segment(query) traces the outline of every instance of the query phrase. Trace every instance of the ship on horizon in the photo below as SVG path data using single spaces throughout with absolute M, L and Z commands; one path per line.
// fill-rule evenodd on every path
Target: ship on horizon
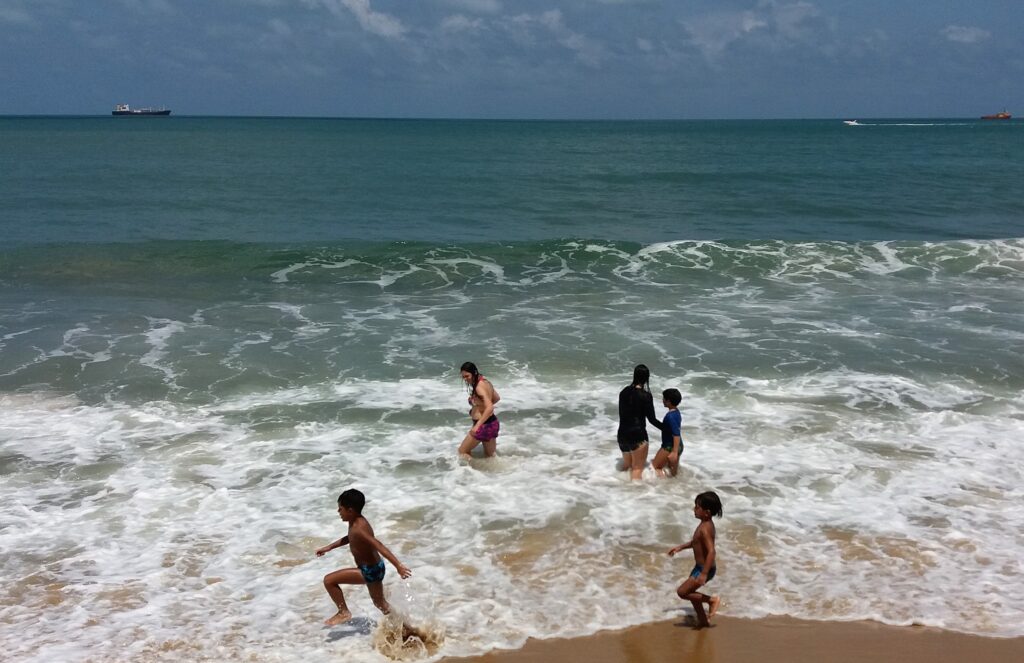
M 986 120 L 1008 120 L 1012 118 L 1011 114 L 1004 109 L 1003 111 L 994 114 L 981 116 L 981 119 Z
M 169 116 L 172 110 L 161 108 L 157 109 L 151 108 L 141 108 L 133 109 L 127 104 L 117 104 L 112 112 L 113 116 Z

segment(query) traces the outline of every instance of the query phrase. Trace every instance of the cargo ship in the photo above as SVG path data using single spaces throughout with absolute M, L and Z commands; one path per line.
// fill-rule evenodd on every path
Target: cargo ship
M 141 108 L 133 109 L 127 104 L 117 104 L 111 114 L 115 116 L 170 116 L 171 110 L 162 108 L 158 109 L 150 108 Z
M 981 119 L 986 120 L 1007 120 L 1011 119 L 1012 115 L 1005 110 L 1001 112 L 990 115 L 981 116 Z

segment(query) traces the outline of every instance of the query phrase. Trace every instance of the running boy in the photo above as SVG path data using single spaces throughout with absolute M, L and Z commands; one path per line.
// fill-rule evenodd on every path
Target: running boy
M 681 401 L 681 394 L 677 389 L 671 388 L 663 391 L 663 404 L 668 410 L 662 422 L 662 439 L 661 446 L 652 462 L 652 466 L 658 476 L 664 477 L 666 464 L 671 477 L 677 476 L 679 461 L 683 448 L 681 437 L 681 414 L 677 408 Z
M 348 523 L 348 535 L 316 551 L 318 557 L 332 550 L 348 544 L 357 567 L 338 570 L 324 576 L 324 586 L 337 608 L 337 613 L 324 622 L 331 627 L 350 620 L 352 615 L 348 608 L 340 584 L 365 584 L 375 606 L 384 614 L 389 614 L 391 608 L 384 597 L 383 582 L 385 566 L 382 556 L 396 568 L 402 578 L 409 578 L 412 573 L 374 535 L 371 524 L 360 514 L 366 502 L 364 495 L 356 489 L 348 489 L 338 497 L 338 512 L 342 520 Z
M 672 556 L 681 551 L 691 547 L 694 551 L 695 565 L 689 576 L 677 589 L 678 596 L 685 600 L 689 600 L 695 609 L 699 626 L 706 627 L 710 625 L 710 618 L 714 617 L 719 607 L 720 598 L 695 591 L 714 578 L 716 572 L 715 527 L 711 517 L 722 515 L 722 504 L 716 493 L 709 491 L 696 495 L 693 515 L 701 521 L 697 527 L 690 541 L 670 549 L 667 555 Z M 709 611 L 706 615 L 702 603 L 709 603 Z

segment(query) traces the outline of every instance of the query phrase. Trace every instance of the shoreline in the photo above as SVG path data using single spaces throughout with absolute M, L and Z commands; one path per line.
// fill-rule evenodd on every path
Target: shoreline
M 446 663 L 559 663 L 583 659 L 591 663 L 658 663 L 662 661 L 686 661 L 690 663 L 815 663 L 862 663 L 866 660 L 906 663 L 960 663 L 966 660 L 979 660 L 988 663 L 1015 663 L 1024 659 L 1024 637 L 1005 638 L 962 633 L 923 626 L 892 626 L 870 621 L 842 622 L 812 621 L 778 616 L 756 619 L 732 618 L 718 615 L 710 628 L 698 630 L 692 626 L 692 616 L 682 614 L 680 618 L 574 638 L 529 639 L 521 649 L 493 651 L 479 656 L 441 659 Z

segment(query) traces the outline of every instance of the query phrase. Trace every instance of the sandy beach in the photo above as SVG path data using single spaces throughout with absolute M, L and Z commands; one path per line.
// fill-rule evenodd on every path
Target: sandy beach
M 899 661 L 903 663 L 950 663 L 973 660 L 989 663 L 1014 663 L 1024 660 L 1024 638 L 993 638 L 957 633 L 924 627 L 895 627 L 872 622 L 816 622 L 777 617 L 755 620 L 718 617 L 713 628 L 697 630 L 684 618 L 615 631 L 606 631 L 587 637 L 567 639 L 531 640 L 520 650 L 494 652 L 480 657 L 443 659 L 448 663 L 464 662 L 505 663 L 584 661 L 591 663 L 654 663 L 664 661 L 686 661 L 690 663 L 815 663 L 859 663 L 863 661 Z

